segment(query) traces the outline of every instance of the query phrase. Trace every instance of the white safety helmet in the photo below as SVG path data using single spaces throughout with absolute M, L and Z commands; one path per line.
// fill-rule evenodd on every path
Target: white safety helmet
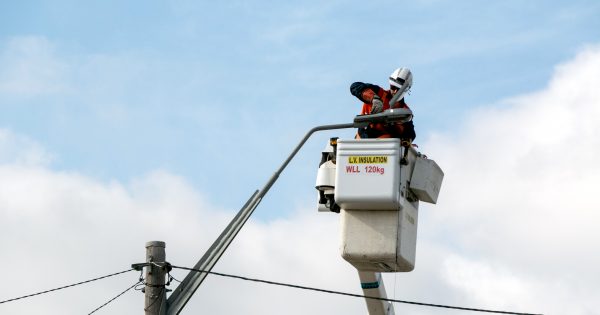
M 401 99 L 410 89 L 412 87 L 413 77 L 411 72 L 408 68 L 400 67 L 393 71 L 389 78 L 389 85 L 396 87 L 400 90 L 401 95 L 397 99 Z

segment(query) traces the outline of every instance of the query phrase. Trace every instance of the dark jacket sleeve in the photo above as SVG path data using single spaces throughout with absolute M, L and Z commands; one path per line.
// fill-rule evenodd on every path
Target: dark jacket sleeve
M 380 93 L 379 92 L 380 87 L 379 86 L 367 83 L 357 82 L 355 82 L 351 84 L 350 89 L 351 94 L 356 97 L 360 100 L 364 102 L 366 102 L 362 97 L 362 93 L 367 89 L 371 89 L 376 94 Z
M 400 138 L 406 139 L 410 139 L 412 143 L 416 137 L 416 133 L 414 127 L 413 121 L 412 120 L 404 123 L 403 124 L 403 133 Z

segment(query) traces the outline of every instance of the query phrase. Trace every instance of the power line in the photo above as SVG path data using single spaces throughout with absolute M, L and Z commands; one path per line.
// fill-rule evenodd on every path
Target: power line
M 95 309 L 89 313 L 87 314 L 90 315 L 94 313 L 110 303 L 115 300 L 128 291 L 144 281 L 145 280 L 141 279 L 133 285 L 128 288 L 120 293 L 119 294 L 108 301 Z
M 209 271 L 171 265 L 172 268 L 204 273 L 211 274 L 219 276 L 232 278 L 268 284 L 288 287 L 314 291 L 325 293 L 341 295 L 362 298 L 374 299 L 383 301 L 425 306 L 450 309 L 481 312 L 502 314 L 525 315 L 543 315 L 541 314 L 525 313 L 505 311 L 490 310 L 486 309 L 472 308 L 437 304 L 391 299 L 374 297 L 337 291 L 316 288 L 291 284 L 258 279 Z
M 2 301 L 0 301 L 0 304 L 6 303 L 22 299 L 29 298 L 35 296 L 44 294 L 60 290 L 76 286 L 83 284 L 88 283 L 107 278 L 128 272 L 134 270 L 134 268 L 130 269 L 111 274 L 96 278 L 76 283 L 56 288 L 39 292 L 19 297 L 6 300 Z

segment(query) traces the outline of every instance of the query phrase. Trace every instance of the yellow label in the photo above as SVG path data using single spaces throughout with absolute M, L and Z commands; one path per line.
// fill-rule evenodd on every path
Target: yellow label
M 349 156 L 348 159 L 348 163 L 351 164 L 385 164 L 389 161 L 387 156 Z

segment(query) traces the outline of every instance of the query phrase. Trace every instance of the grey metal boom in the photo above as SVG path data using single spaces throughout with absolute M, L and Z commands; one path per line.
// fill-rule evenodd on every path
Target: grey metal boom
M 366 124 L 363 122 L 356 122 L 352 123 L 327 125 L 318 126 L 311 129 L 304 137 L 284 162 L 268 181 L 261 190 L 256 190 L 228 225 L 194 267 L 194 269 L 207 271 L 211 271 L 214 266 L 236 236 L 260 202 L 278 178 L 285 168 L 312 134 L 318 131 L 340 129 L 361 127 Z M 206 277 L 208 273 L 191 271 L 167 299 L 167 315 L 179 314 L 197 289 Z

